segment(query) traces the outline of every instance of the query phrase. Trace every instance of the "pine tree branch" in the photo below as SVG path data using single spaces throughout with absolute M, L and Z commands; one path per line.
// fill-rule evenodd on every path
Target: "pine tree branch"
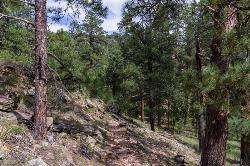
M 233 6 L 239 10 L 243 10 L 248 11 L 249 10 L 250 12 L 250 6 L 242 7 L 244 6 L 237 6 L 236 4 L 232 4 Z
M 11 16 L 1 13 L 0 14 L 0 19 L 3 18 L 11 19 L 23 22 L 30 25 L 34 26 L 34 23 L 30 21 L 19 17 Z
M 74 75 L 70 69 L 62 62 L 62 60 L 52 53 L 48 52 L 49 57 L 50 56 L 54 58 L 52 59 L 55 59 L 61 66 L 67 70 L 67 72 L 73 76 L 74 76 Z

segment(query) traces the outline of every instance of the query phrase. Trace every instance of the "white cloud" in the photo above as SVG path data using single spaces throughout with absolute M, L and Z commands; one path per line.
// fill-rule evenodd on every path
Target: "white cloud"
M 66 31 L 68 30 L 68 25 L 63 25 L 58 23 L 54 23 L 48 26 L 50 31 L 54 32 L 58 32 L 57 31 L 62 29 Z
M 121 18 L 116 18 L 112 19 L 105 19 L 103 24 L 102 25 L 103 29 L 108 32 L 112 32 L 117 31 L 118 25 L 116 25 L 120 22 Z
M 104 18 L 104 22 L 102 25 L 105 31 L 110 32 L 117 31 L 118 25 L 117 25 L 120 21 L 122 19 L 121 12 L 122 14 L 122 9 L 123 5 L 129 0 L 103 0 L 103 4 L 108 7 L 109 13 L 108 17 L 105 20 Z M 47 7 L 62 7 L 60 8 L 65 9 L 67 8 L 67 4 L 65 1 L 59 2 L 54 2 L 54 0 L 48 0 L 47 3 Z M 55 32 L 56 31 L 61 29 L 68 30 L 68 25 L 65 25 L 65 23 L 51 23 L 51 25 L 49 27 L 50 30 Z M 79 18 L 75 18 L 79 21 L 81 21 L 84 16 L 84 12 L 85 11 L 81 10 Z M 73 8 L 68 9 L 67 13 L 71 15 L 73 15 L 73 13 L 75 9 L 75 7 L 71 7 Z
M 107 6 L 110 12 L 108 13 L 113 15 L 108 15 L 107 19 L 105 19 L 103 24 L 102 25 L 105 31 L 110 32 L 117 31 L 118 27 L 117 23 L 118 24 L 122 18 L 121 13 L 122 15 L 122 9 L 123 5 L 129 0 L 103 0 L 104 7 L 105 6 Z
M 105 6 L 107 6 L 111 12 L 118 16 L 122 15 L 121 14 L 121 12 L 123 5 L 129 0 L 103 0 L 104 7 Z

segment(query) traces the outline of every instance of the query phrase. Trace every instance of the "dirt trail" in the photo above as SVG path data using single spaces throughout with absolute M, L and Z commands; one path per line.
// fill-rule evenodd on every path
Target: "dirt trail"
M 185 156 L 185 162 L 190 166 L 194 165 L 198 165 L 198 157 L 191 149 L 180 143 L 167 133 L 152 132 L 152 131 L 144 126 L 133 125 L 125 120 L 110 120 L 105 128 L 111 133 L 107 138 L 108 144 L 107 148 L 109 152 L 107 156 L 105 165 L 110 166 L 169 166 L 176 165 L 176 161 L 175 158 L 177 154 Z
M 111 132 L 112 132 L 112 136 L 109 140 L 109 144 L 111 153 L 108 156 L 107 163 L 105 163 L 109 166 L 143 166 L 147 165 L 147 162 L 143 161 L 143 157 L 144 155 L 140 149 L 136 140 L 132 139 L 129 132 L 127 127 L 122 125 L 118 123 L 110 123 L 108 127 Z

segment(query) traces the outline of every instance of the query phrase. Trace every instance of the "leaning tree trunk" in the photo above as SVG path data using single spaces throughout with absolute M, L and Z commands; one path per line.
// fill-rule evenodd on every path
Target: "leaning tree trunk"
M 203 150 L 201 160 L 201 166 L 224 166 L 226 157 L 226 146 L 228 134 L 228 111 L 224 109 L 223 104 L 229 101 L 229 93 L 227 87 L 223 85 L 217 85 L 215 90 L 211 91 L 209 95 L 210 99 L 215 103 L 207 105 L 207 112 L 206 129 L 204 149 Z M 215 30 L 211 46 L 212 55 L 211 60 L 211 64 L 217 66 L 221 74 L 223 74 L 227 71 L 228 67 L 228 60 L 223 58 L 222 54 L 223 42 L 223 37 L 224 33 L 230 32 L 235 26 L 237 22 L 236 17 L 236 11 L 233 6 L 227 5 L 229 6 L 222 6 L 218 7 L 213 11 L 213 15 L 214 25 Z M 226 14 L 227 16 L 223 23 L 218 21 L 223 19 L 223 15 L 224 9 L 228 9 Z M 224 23 L 224 27 L 220 26 Z
M 35 3 L 35 29 L 36 47 L 35 51 L 36 57 L 36 66 L 35 71 L 36 69 L 35 86 L 36 95 L 35 98 L 36 102 L 35 103 L 34 124 L 34 135 L 35 139 L 43 139 L 46 137 L 47 131 L 47 125 L 46 121 L 47 115 L 47 25 L 46 4 L 46 0 L 36 0 Z
M 249 166 L 250 164 L 250 133 L 249 135 L 245 136 L 247 135 L 242 135 L 241 142 L 241 165 L 244 166 Z

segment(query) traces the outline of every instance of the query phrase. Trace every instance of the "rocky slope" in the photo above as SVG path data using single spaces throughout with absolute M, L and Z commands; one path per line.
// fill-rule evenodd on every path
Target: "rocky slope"
M 67 93 L 61 89 L 52 85 L 51 83 L 49 97 L 50 101 L 49 108 L 48 126 L 49 130 L 47 139 L 39 142 L 33 139 L 32 134 L 32 120 L 34 97 L 34 90 L 30 76 L 15 67 L 1 65 L 0 72 L 0 85 L 1 83 L 0 95 L 0 165 L 7 166 L 67 166 L 103 165 L 114 166 L 141 166 L 152 165 L 156 166 L 167 165 L 176 165 L 177 162 L 181 163 L 185 157 L 186 165 L 198 165 L 199 158 L 195 151 L 180 143 L 170 134 L 164 131 L 160 131 L 152 132 L 145 123 L 120 115 L 114 114 L 113 109 L 109 109 L 102 100 L 95 99 L 91 99 L 79 93 Z

